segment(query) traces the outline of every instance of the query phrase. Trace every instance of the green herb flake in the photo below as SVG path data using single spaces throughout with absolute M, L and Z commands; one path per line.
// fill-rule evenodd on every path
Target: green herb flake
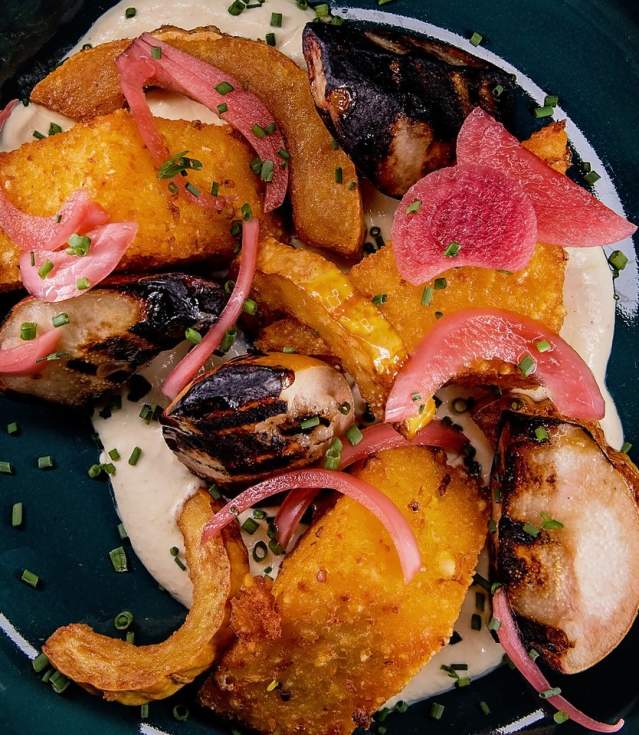
M 537 119 L 545 118 L 550 117 L 554 114 L 554 108 L 551 106 L 543 106 L 534 108 L 534 114 Z
M 557 687 L 553 687 L 543 691 L 539 693 L 539 697 L 543 699 L 548 699 L 557 696 L 561 695 L 561 688 Z
M 542 353 L 552 351 L 553 345 L 547 340 L 543 339 L 535 342 L 535 346 L 538 352 Z
M 271 32 L 270 32 L 266 34 L 265 39 L 267 45 L 274 47 L 276 46 L 276 38 L 275 33 Z
M 535 373 L 537 366 L 536 362 L 530 354 L 525 354 L 520 360 L 517 366 L 520 372 L 526 377 L 527 377 Z
M 21 581 L 31 587 L 35 589 L 39 586 L 40 580 L 39 576 L 35 573 L 30 570 L 25 568 L 22 572 L 21 577 Z
M 479 706 L 483 714 L 487 716 L 491 714 L 491 710 L 489 706 L 486 702 L 482 700 L 482 701 L 479 702 Z
M 224 81 L 219 83 L 215 86 L 215 90 L 221 95 L 225 95 L 233 91 L 234 91 L 234 87 L 228 81 Z
M 363 439 L 363 434 L 361 430 L 355 425 L 353 425 L 347 430 L 345 435 L 351 445 L 355 446 L 360 443 Z
M 609 265 L 617 272 L 624 270 L 628 262 L 628 258 L 623 252 L 619 250 L 615 250 L 609 255 L 608 260 Z
M 540 529 L 536 526 L 529 522 L 523 523 L 522 529 L 526 534 L 533 538 L 537 538 L 540 533 Z
M 550 435 L 547 429 L 543 426 L 539 426 L 534 429 L 535 440 L 539 443 L 543 443 L 549 441 Z
M 584 180 L 590 185 L 594 185 L 601 177 L 598 173 L 594 171 L 591 171 L 584 175 Z
M 387 294 L 383 293 L 379 294 L 377 294 L 373 296 L 371 300 L 373 304 L 380 305 L 381 305 L 387 302 L 388 298 Z
M 276 12 L 271 12 L 270 26 L 279 28 L 282 27 L 282 20 L 283 18 L 282 13 Z
M 545 530 L 558 530 L 564 528 L 564 524 L 561 522 L 551 517 L 548 513 L 542 512 L 540 515 L 542 519 L 542 528 Z
M 418 212 L 421 208 L 422 204 L 421 200 L 416 199 L 406 207 L 406 212 L 409 214 L 414 214 Z
M 161 58 L 162 56 L 162 49 L 159 47 L 152 46 L 154 47 L 151 47 L 151 57 L 156 60 Z
M 38 268 L 38 274 L 41 279 L 45 279 L 52 270 L 53 270 L 54 266 L 53 262 L 50 260 L 45 260 L 43 264 Z
M 195 345 L 199 344 L 202 340 L 202 336 L 200 332 L 192 327 L 188 327 L 185 331 L 185 337 L 191 344 Z
M 49 660 L 47 655 L 41 652 L 31 661 L 33 670 L 37 673 L 41 673 L 47 668 L 49 664 Z
M 224 114 L 228 111 L 228 107 L 227 103 L 221 103 L 217 105 L 217 109 L 218 115 Z
M 563 724 L 570 719 L 568 714 L 562 710 L 559 710 L 553 714 L 553 719 L 556 724 Z
M 81 277 L 77 279 L 76 284 L 76 288 L 79 290 L 85 290 L 89 288 L 90 286 L 90 282 L 88 278 L 84 277 Z
M 30 341 L 36 338 L 37 330 L 37 324 L 33 322 L 22 322 L 20 329 L 20 338 L 25 341 Z
M 125 18 L 129 19 L 135 17 L 137 13 L 137 11 L 135 7 L 127 7 L 125 11 Z
M 544 107 L 555 107 L 558 105 L 559 101 L 559 97 L 556 95 L 546 95 L 544 101 Z
M 259 523 L 252 518 L 248 518 L 241 524 L 241 529 L 250 535 L 254 534 L 259 528 Z
M 66 325 L 70 323 L 70 318 L 68 314 L 64 312 L 52 316 L 52 322 L 53 326 L 57 328 Z
M 342 167 L 336 167 L 335 170 L 335 182 L 339 184 L 343 184 L 343 171 Z
M 620 450 L 621 453 L 628 454 L 629 452 L 632 448 L 632 443 L 625 441 L 622 446 Z
M 6 429 L 8 434 L 12 436 L 17 436 L 20 432 L 20 427 L 18 423 L 16 422 L 10 422 L 9 424 L 8 422 Z
M 471 45 L 475 46 L 476 47 L 480 45 L 482 43 L 483 39 L 483 35 L 475 31 L 476 32 L 473 32 L 469 40 L 470 40 Z
M 445 706 L 437 702 L 432 702 L 429 713 L 430 717 L 435 720 L 441 720 L 445 710 Z
M 46 456 L 41 456 L 37 458 L 37 465 L 38 469 L 47 470 L 45 469 L 50 469 L 54 468 L 54 463 L 53 458 L 49 455 L 44 455 Z
M 430 286 L 426 286 L 423 290 L 421 298 L 421 306 L 427 306 L 431 305 L 433 298 L 433 288 Z
M 310 429 L 319 425 L 320 424 L 320 420 L 319 416 L 314 416 L 305 419 L 301 421 L 300 425 L 300 429 L 304 431 Z
M 142 453 L 142 449 L 136 445 L 132 451 L 127 463 L 132 466 L 136 466 Z
M 456 241 L 452 241 L 444 250 L 444 256 L 449 257 L 456 257 L 459 253 L 462 247 L 460 243 Z
M 11 518 L 11 525 L 13 528 L 17 528 L 21 526 L 23 522 L 23 502 L 17 502 L 12 505 Z

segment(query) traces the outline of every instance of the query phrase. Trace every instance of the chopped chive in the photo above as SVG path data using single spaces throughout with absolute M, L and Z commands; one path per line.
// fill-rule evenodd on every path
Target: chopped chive
M 8 434 L 14 436 L 20 433 L 20 428 L 17 422 L 11 422 L 6 426 L 7 432 Z
M 235 329 L 231 329 L 226 332 L 224 337 L 217 352 L 224 354 L 232 347 L 235 341 L 237 333 Z
M 542 523 L 542 528 L 546 530 L 556 530 L 564 528 L 564 524 L 557 520 L 552 518 L 548 513 L 543 512 L 541 513 Z
M 501 625 L 501 621 L 493 616 L 489 621 L 487 626 L 489 630 L 497 632 L 500 629 Z
M 274 47 L 276 46 L 276 38 L 274 32 L 270 32 L 266 34 L 265 38 L 267 45 Z
M 127 7 L 125 11 L 125 18 L 129 19 L 135 17 L 137 12 L 136 8 L 134 7 Z
M 624 442 L 620 450 L 621 454 L 622 453 L 628 454 L 631 449 L 633 445 L 629 442 L 625 441 Z
M 490 591 L 491 595 L 494 595 L 497 590 L 503 586 L 500 582 L 492 582 L 490 585 Z
M 44 134 L 37 130 L 34 130 L 32 134 L 35 139 L 40 140 L 44 139 L 46 137 Z
M 49 660 L 47 655 L 41 652 L 32 660 L 32 668 L 36 673 L 40 673 L 46 669 L 49 664 Z
M 234 87 L 228 81 L 224 81 L 219 83 L 215 86 L 215 90 L 221 95 L 225 95 L 233 91 L 234 91 Z
M 538 659 L 540 655 L 536 650 L 531 648 L 528 652 L 528 655 L 530 659 L 534 662 Z
M 60 327 L 66 325 L 70 323 L 70 316 L 66 313 L 62 312 L 52 317 L 52 323 L 55 328 Z
M 54 672 L 49 679 L 49 683 L 51 684 L 53 691 L 57 694 L 61 694 L 67 689 L 70 684 L 70 680 L 59 671 L 54 671 Z
M 504 92 L 504 88 L 502 85 L 498 84 L 493 88 L 492 92 L 493 96 L 498 97 L 500 97 L 503 92 Z
M 142 453 L 142 449 L 136 445 L 132 451 L 130 456 L 128 460 L 128 464 L 132 466 L 137 465 L 139 459 Z
M 437 702 L 432 702 L 429 713 L 431 718 L 435 720 L 440 720 L 442 717 L 445 710 L 445 706 Z
M 108 451 L 108 455 L 112 460 L 117 461 L 121 458 L 119 451 L 115 448 Z
M 540 426 L 535 428 L 534 432 L 535 436 L 535 440 L 540 443 L 547 442 L 550 438 L 550 436 L 548 431 L 544 426 Z
M 162 56 L 162 49 L 159 47 L 152 46 L 154 47 L 151 47 L 151 57 L 155 59 L 160 59 Z
M 190 712 L 189 708 L 185 705 L 181 704 L 177 704 L 173 707 L 172 712 L 173 718 L 178 721 L 185 721 L 189 718 Z
M 546 95 L 544 101 L 544 106 L 547 107 L 555 107 L 558 105 L 559 99 L 557 95 Z
M 543 339 L 535 342 L 535 346 L 538 351 L 542 353 L 547 352 L 552 350 L 552 344 L 547 340 Z
M 486 596 L 483 591 L 476 591 L 475 596 L 475 604 L 476 608 L 479 612 L 483 612 L 485 608 Z
M 339 184 L 343 184 L 343 171 L 342 167 L 336 167 L 335 170 L 335 182 Z
M 188 327 L 185 331 L 185 338 L 194 345 L 199 344 L 202 340 L 202 336 L 200 332 L 192 327 Z
M 452 401 L 451 406 L 453 412 L 457 414 L 461 414 L 465 413 L 468 409 L 469 405 L 467 400 L 461 397 L 457 397 Z
M 244 220 L 248 220 L 252 218 L 252 211 L 251 207 L 249 203 L 245 202 L 241 207 L 241 212 Z
M 456 241 L 452 241 L 444 250 L 444 256 L 449 257 L 455 257 L 458 255 L 461 248 L 462 247 L 460 243 Z
M 357 181 L 351 181 L 348 186 L 348 190 L 351 191 L 355 190 L 357 187 Z
M 387 294 L 383 293 L 382 294 L 378 294 L 373 296 L 371 300 L 373 304 L 380 305 L 381 305 L 387 302 L 388 298 Z
M 35 339 L 37 332 L 37 324 L 33 322 L 25 322 L 21 324 L 20 331 L 20 337 L 22 340 L 29 341 Z
M 623 252 L 619 250 L 614 250 L 608 258 L 608 262 L 613 269 L 617 271 L 623 270 L 626 266 L 628 262 L 628 258 Z
M 134 615 L 129 611 L 121 611 L 114 619 L 114 627 L 118 630 L 127 630 L 132 624 L 134 619 Z
M 102 474 L 102 466 L 98 464 L 93 464 L 88 469 L 87 473 L 90 478 L 94 479 Z
M 143 704 L 140 707 L 140 718 L 143 719 L 147 719 L 149 715 L 149 704 L 148 702 Z
M 406 208 L 406 212 L 409 214 L 413 214 L 418 212 L 421 208 L 422 204 L 421 200 L 417 199 L 414 200 L 414 201 L 409 204 Z
M 455 681 L 455 686 L 458 688 L 463 688 L 469 686 L 472 682 L 472 681 L 470 677 L 460 677 Z
M 39 277 L 42 279 L 46 278 L 49 273 L 53 270 L 54 266 L 53 262 L 51 260 L 47 260 L 39 267 L 38 272 Z
M 17 502 L 12 505 L 11 522 L 11 526 L 15 528 L 20 527 L 23 522 L 23 502 Z
M 540 533 L 540 529 L 533 524 L 527 522 L 523 525 L 522 529 L 525 533 L 533 538 L 537 538 Z
M 145 403 L 139 413 L 139 417 L 147 423 L 151 423 L 150 422 L 153 417 L 154 411 L 153 407 L 149 404 Z
M 543 699 L 548 699 L 557 696 L 561 695 L 561 688 L 557 687 L 553 687 L 543 691 L 539 693 L 539 697 Z
M 267 512 L 261 509 L 253 509 L 252 514 L 253 518 L 260 520 L 267 518 Z
M 221 499 L 222 495 L 217 486 L 214 482 L 209 487 L 208 492 L 209 490 L 209 493 L 213 499 L 217 500 Z
M 326 451 L 324 458 L 324 468 L 333 470 L 338 469 L 341 461 L 341 454 L 343 446 L 339 438 L 334 438 L 330 446 Z
M 428 286 L 423 289 L 421 300 L 421 305 L 425 306 L 429 306 L 432 302 L 433 296 L 433 287 Z
M 267 558 L 268 552 L 268 547 L 264 541 L 259 541 L 253 546 L 252 553 L 253 558 L 256 562 L 260 562 Z
M 279 682 L 275 679 L 274 679 L 267 685 L 266 690 L 267 692 L 271 692 L 278 688 L 280 686 Z
M 470 40 L 471 45 L 475 46 L 475 47 L 480 45 L 483 39 L 483 35 L 475 31 L 476 32 L 473 32 L 469 40 Z
M 288 354 L 292 354 L 297 352 L 296 348 L 292 346 L 286 346 L 286 345 L 282 347 L 282 352 Z
M 233 16 L 238 16 L 244 11 L 245 7 L 245 3 L 240 0 L 234 0 L 232 4 L 227 8 L 228 13 Z
M 556 724 L 562 724 L 570 719 L 568 714 L 562 710 L 559 710 L 553 714 L 553 719 Z
M 217 197 L 219 194 L 219 186 L 218 182 L 214 181 L 211 182 L 210 192 L 212 196 Z
M 534 112 L 535 117 L 539 119 L 552 116 L 554 113 L 554 108 L 550 106 L 544 106 L 540 107 L 535 107 Z
M 173 182 L 169 182 L 168 187 L 169 192 L 172 194 L 176 194 L 178 193 L 178 189 L 177 185 Z
M 117 527 L 118 534 L 121 540 L 124 540 L 128 538 L 128 535 L 125 527 L 123 523 L 119 523 Z
M 69 247 L 66 251 L 68 254 L 80 257 L 86 256 L 90 250 L 91 239 L 87 236 L 75 233 L 66 241 Z
M 284 149 L 280 149 L 277 151 L 277 155 L 284 160 L 287 161 L 290 159 L 290 154 Z
M 63 131 L 62 127 L 58 124 L 54 122 L 51 122 L 48 131 L 48 135 L 51 136 L 55 135 L 59 133 L 62 133 Z
M 48 683 L 51 677 L 55 671 L 53 668 L 48 668 L 45 672 L 41 678 L 42 683 Z
M 319 425 L 320 424 L 320 420 L 319 416 L 314 416 L 303 420 L 300 424 L 300 428 L 303 430 L 309 429 Z
M 251 170 L 257 175 L 260 175 L 262 166 L 262 160 L 258 157 L 251 161 L 250 166 Z
M 128 572 L 128 562 L 125 550 L 121 545 L 109 551 L 109 555 L 114 571 L 118 573 Z
M 40 579 L 38 575 L 30 570 L 25 568 L 22 572 L 21 577 L 21 581 L 35 589 L 38 587 Z
M 446 288 L 447 286 L 447 279 L 445 278 L 436 278 L 434 281 L 434 288 L 437 290 L 441 290 Z
M 484 701 L 479 701 L 479 706 L 483 714 L 487 716 L 491 714 L 491 711 L 489 705 Z
M 195 197 L 199 197 L 201 192 L 200 191 L 198 187 L 196 187 L 193 183 L 189 182 L 185 185 L 186 190 L 190 193 Z
M 77 279 L 76 284 L 76 288 L 79 290 L 85 290 L 89 288 L 90 287 L 90 283 L 89 279 L 85 277 L 82 277 Z
M 488 529 L 490 533 L 496 533 L 497 531 L 497 525 L 495 521 L 491 518 L 488 522 Z
M 257 138 L 262 138 L 266 137 L 266 132 L 264 128 L 260 125 L 256 123 L 256 124 L 253 125 L 251 129 L 254 134 Z
M 588 184 L 592 185 L 596 183 L 601 177 L 598 173 L 594 171 L 591 171 L 584 175 L 584 179 Z
M 352 425 L 345 433 L 346 437 L 352 446 L 355 446 L 361 442 L 363 438 L 363 435 L 360 429 L 356 425 Z
M 394 1 L 395 0 L 377 0 L 377 4 L 378 6 L 382 6 Z
M 247 518 L 241 526 L 242 530 L 251 535 L 255 533 L 259 529 L 259 524 L 255 520 L 251 518 Z
M 271 182 L 273 177 L 274 167 L 273 161 L 269 160 L 265 160 L 261 162 L 260 175 L 260 179 L 265 182 Z
M 481 630 L 482 625 L 482 621 L 481 616 L 475 613 L 471 615 L 471 629 L 477 631 Z
M 50 469 L 54 467 L 54 463 L 53 459 L 50 455 L 46 455 L 37 458 L 37 467 L 40 469 Z
M 134 631 L 130 630 L 127 630 L 125 638 L 126 642 L 130 643 L 134 643 L 135 635 Z
M 330 14 L 330 9 L 327 3 L 323 3 L 315 6 L 314 8 L 317 18 L 328 17 Z
M 228 107 L 227 103 L 222 103 L 218 105 L 217 104 L 217 109 L 218 115 L 221 114 L 225 113 L 228 111 Z
M 536 371 L 537 365 L 535 359 L 529 354 L 527 354 L 522 357 L 517 366 L 520 372 L 526 377 L 530 376 Z
M 282 27 L 282 13 L 274 12 L 272 12 L 271 16 L 270 25 L 273 27 Z

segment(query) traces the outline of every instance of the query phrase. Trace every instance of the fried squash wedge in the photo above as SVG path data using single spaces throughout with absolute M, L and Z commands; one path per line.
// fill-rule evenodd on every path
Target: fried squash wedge
M 356 381 L 364 398 L 374 411 L 381 410 L 396 373 L 406 358 L 406 351 L 399 335 L 370 300 L 359 294 L 350 281 L 335 264 L 317 253 L 284 245 L 270 237 L 261 242 L 253 287 L 256 299 L 271 311 L 287 314 L 316 332 Z
M 203 27 L 189 31 L 167 26 L 153 32 L 157 37 L 233 75 L 268 106 L 285 138 L 290 156 L 290 192 L 295 230 L 300 240 L 351 257 L 358 255 L 364 238 L 363 210 L 354 165 L 343 151 L 334 148 L 329 134 L 316 111 L 306 73 L 280 51 L 264 43 L 223 34 L 215 27 Z M 86 120 L 124 106 L 114 60 L 131 42 L 125 39 L 108 43 L 77 53 L 37 84 L 30 99 L 76 120 Z M 336 169 L 341 169 L 343 184 L 336 181 Z
M 186 558 L 193 587 L 193 604 L 182 626 L 165 641 L 158 644 L 137 646 L 124 640 L 112 638 L 96 633 L 88 625 L 74 624 L 57 629 L 42 648 L 54 667 L 92 693 L 101 694 L 105 699 L 129 705 L 136 705 L 170 696 L 208 668 L 229 637 L 229 598 L 236 593 L 248 569 L 245 550 L 236 530 L 223 538 L 201 545 L 202 529 L 213 513 L 209 494 L 202 489 L 185 503 L 178 523 L 185 539 Z
M 476 483 L 461 470 L 447 466 L 442 452 L 424 448 L 408 448 L 386 451 L 371 459 L 356 475 L 386 493 L 405 515 L 417 537 L 424 567 L 409 585 L 404 584 L 395 549 L 380 522 L 354 501 L 343 497 L 308 532 L 286 560 L 273 586 L 270 610 L 258 594 L 244 594 L 233 602 L 235 618 L 250 619 L 250 608 L 256 603 L 266 624 L 261 630 L 239 631 L 239 640 L 230 648 L 200 694 L 202 704 L 264 733 L 324 735 L 346 735 L 358 726 L 367 727 L 372 716 L 388 698 L 397 693 L 450 637 L 485 539 L 488 503 Z M 243 604 L 249 609 L 241 616 L 237 607 Z
M 139 226 L 138 234 L 120 263 L 119 270 L 144 271 L 179 266 L 188 262 L 232 257 L 234 240 L 230 232 L 232 219 L 241 217 L 240 208 L 247 201 L 257 217 L 261 212 L 260 184 L 249 168 L 253 156 L 248 146 L 225 127 L 180 121 L 158 119 L 157 123 L 172 153 L 188 150 L 189 156 L 203 162 L 202 171 L 189 171 L 189 179 L 197 188 L 209 190 L 212 179 L 220 183 L 220 195 L 228 198 L 230 205 L 220 212 L 202 207 L 183 196 L 169 193 L 166 182 L 159 179 L 129 112 L 121 110 L 45 139 L 26 144 L 14 151 L 0 154 L 0 184 L 13 204 L 29 214 L 53 215 L 74 191 L 82 187 L 107 211 L 113 221 L 136 221 Z M 0 229 L 0 290 L 19 288 L 18 249 Z

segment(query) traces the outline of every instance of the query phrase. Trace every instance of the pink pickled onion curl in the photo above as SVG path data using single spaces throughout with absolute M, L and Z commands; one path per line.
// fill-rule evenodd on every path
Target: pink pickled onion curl
M 254 219 L 243 222 L 242 235 L 242 246 L 238 278 L 231 294 L 218 320 L 209 330 L 200 343 L 195 346 L 177 365 L 167 377 L 162 385 L 162 392 L 173 400 L 185 387 L 189 383 L 219 345 L 228 329 L 232 327 L 240 316 L 245 301 L 250 293 L 256 267 L 259 232 L 259 222 Z
M 410 526 L 395 504 L 381 491 L 369 484 L 346 473 L 319 469 L 304 469 L 281 474 L 250 487 L 228 503 L 208 522 L 203 531 L 203 542 L 217 536 L 230 523 L 236 520 L 238 514 L 267 498 L 294 488 L 307 489 L 332 488 L 353 499 L 372 513 L 382 523 L 389 534 L 396 548 L 405 582 L 409 583 L 421 567 L 421 557 L 415 536 Z
M 427 400 L 441 387 L 476 361 L 497 359 L 520 366 L 523 373 L 549 389 L 551 399 L 562 415 L 583 420 L 598 420 L 604 416 L 605 404 L 599 388 L 590 370 L 579 354 L 558 335 L 550 331 L 541 323 L 521 315 L 498 309 L 465 309 L 440 319 L 419 344 L 408 362 L 398 373 L 386 404 L 386 422 L 401 422 L 417 414 L 419 410 L 418 401 L 414 400 L 415 393 Z
M 158 132 L 144 95 L 144 85 L 152 85 L 180 93 L 204 105 L 241 133 L 254 149 L 262 161 L 270 161 L 273 165 L 272 178 L 266 185 L 264 211 L 268 212 L 283 204 L 288 186 L 288 165 L 279 154 L 286 151 L 284 138 L 276 127 L 272 114 L 258 97 L 244 89 L 238 80 L 214 66 L 145 33 L 137 39 L 116 60 L 122 90 L 143 139 L 157 167 L 168 158 L 168 150 L 162 137 Z M 226 104 L 226 111 L 219 112 L 218 107 Z M 201 194 L 199 199 L 207 199 Z
M 109 216 L 101 206 L 91 200 L 88 193 L 81 189 L 73 193 L 60 209 L 59 214 L 48 217 L 28 214 L 17 208 L 9 199 L 4 188 L 0 186 L 0 227 L 22 252 L 33 251 L 57 250 L 63 246 L 71 235 L 84 233 L 108 222 Z
M 80 296 L 87 290 L 95 286 L 113 272 L 135 237 L 138 227 L 135 222 L 108 223 L 86 233 L 91 240 L 88 253 L 83 256 L 70 254 L 65 251 L 39 251 L 35 253 L 24 253 L 20 258 L 20 268 L 23 285 L 29 293 L 45 302 L 57 302 Z M 41 275 L 42 269 L 48 262 L 53 266 L 45 275 Z
M 460 452 L 468 440 L 464 435 L 438 420 L 434 420 L 415 435 L 410 441 L 388 424 L 378 424 L 365 429 L 362 433 L 362 440 L 356 445 L 346 444 L 342 452 L 340 466 L 342 470 L 376 452 L 399 447 L 412 446 L 436 446 L 452 452 Z M 312 503 L 318 492 L 316 489 L 293 489 L 286 497 L 278 510 L 275 521 L 278 532 L 279 543 L 286 549 L 293 534 L 305 512 Z
M 44 363 L 37 362 L 53 352 L 61 336 L 59 329 L 52 329 L 32 340 L 24 341 L 16 347 L 0 349 L 0 375 L 29 375 L 44 367 Z
M 501 623 L 496 633 L 500 643 L 513 664 L 533 688 L 539 693 L 545 692 L 551 689 L 551 685 L 534 661 L 529 656 L 523 645 L 507 599 L 505 590 L 501 588 L 496 591 L 492 601 L 494 617 Z M 558 710 L 567 714 L 572 721 L 594 732 L 607 733 L 617 732 L 624 726 L 624 722 L 621 718 L 614 724 L 608 724 L 600 722 L 591 718 L 578 709 L 561 695 L 547 697 L 547 702 Z
M 8 102 L 5 107 L 0 110 L 0 134 L 14 109 L 18 105 L 19 101 L 18 99 L 13 99 Z

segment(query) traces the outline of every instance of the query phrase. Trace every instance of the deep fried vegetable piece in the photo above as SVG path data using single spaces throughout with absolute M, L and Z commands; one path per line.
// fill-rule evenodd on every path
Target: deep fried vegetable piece
M 268 324 L 260 331 L 254 342 L 256 347 L 263 352 L 288 352 L 293 351 L 300 354 L 318 357 L 330 356 L 330 351 L 327 345 L 315 331 L 299 322 L 293 318 L 287 317 Z
M 260 244 L 254 287 L 256 299 L 274 312 L 283 312 L 316 331 L 332 352 L 355 379 L 364 397 L 374 410 L 381 409 L 396 373 L 407 356 L 401 338 L 369 299 L 363 297 L 335 264 L 316 253 L 284 245 L 269 237 Z
M 555 418 L 506 412 L 491 480 L 493 495 L 493 517 L 497 523 L 496 546 L 497 578 L 503 582 L 512 610 L 516 614 L 526 648 L 533 648 L 553 667 L 567 674 L 583 671 L 602 659 L 621 642 L 635 619 L 639 605 L 639 472 L 626 455 L 608 448 L 600 430 Z
M 232 219 L 241 218 L 241 205 L 247 201 L 256 217 L 261 215 L 260 185 L 249 169 L 252 153 L 246 144 L 224 127 L 176 120 L 157 120 L 158 129 L 165 137 L 172 154 L 188 150 L 188 157 L 202 162 L 201 170 L 189 170 L 188 179 L 199 191 L 209 191 L 212 181 L 219 182 L 219 194 L 229 198 L 229 205 L 221 212 L 204 208 L 182 195 L 172 194 L 165 180 L 159 179 L 128 112 L 118 111 L 112 114 L 75 127 L 63 133 L 24 145 L 15 151 L 0 154 L 0 182 L 12 203 L 29 214 L 53 215 L 74 191 L 82 187 L 107 211 L 113 221 L 136 221 L 139 226 L 138 234 L 119 265 L 119 270 L 142 271 L 178 266 L 185 263 L 232 257 L 234 240 L 230 230 Z M 19 287 L 18 250 L 0 229 L 0 291 Z
M 313 526 L 285 562 L 273 586 L 274 605 L 260 604 L 261 615 L 270 622 L 267 630 L 238 631 L 241 639 L 230 649 L 200 695 L 203 703 L 220 713 L 235 718 L 264 733 L 331 735 L 347 735 L 357 726 L 368 726 L 372 714 L 410 679 L 450 637 L 485 537 L 487 503 L 476 484 L 461 471 L 447 466 L 442 452 L 421 448 L 390 450 L 370 459 L 357 476 L 384 491 L 404 513 L 415 532 L 425 566 L 409 585 L 405 585 L 392 543 L 380 523 L 354 502 L 344 497 Z M 233 605 L 248 606 L 247 618 L 256 597 L 247 593 Z
M 200 491 L 185 503 L 179 522 L 184 537 L 188 569 L 193 585 L 193 604 L 182 626 L 162 643 L 138 647 L 126 641 L 97 634 L 88 625 L 74 624 L 58 628 L 42 647 L 54 667 L 92 693 L 101 694 L 105 699 L 133 705 L 168 697 L 191 681 L 211 665 L 221 646 L 228 641 L 228 598 L 234 594 L 247 571 L 246 554 L 236 529 L 222 539 L 201 545 L 202 529 L 212 516 L 210 496 L 204 491 Z
M 278 50 L 261 42 L 221 34 L 213 25 L 187 31 L 167 25 L 154 33 L 158 38 L 233 75 L 268 106 L 286 140 L 289 157 L 273 163 L 290 165 L 290 191 L 295 229 L 301 240 L 352 257 L 359 254 L 364 235 L 362 205 L 354 165 L 343 151 L 336 148 L 315 109 L 305 72 Z M 121 94 L 114 60 L 131 42 L 124 38 L 76 54 L 52 72 L 34 88 L 30 99 L 78 120 L 86 120 L 124 106 L 124 98 Z M 341 181 L 337 181 L 337 169 L 341 170 Z
M 568 145 L 568 139 L 565 129 L 565 121 L 557 121 L 549 124 L 537 131 L 527 140 L 522 143 L 524 147 L 543 160 L 552 168 L 564 174 L 571 163 L 571 154 Z

